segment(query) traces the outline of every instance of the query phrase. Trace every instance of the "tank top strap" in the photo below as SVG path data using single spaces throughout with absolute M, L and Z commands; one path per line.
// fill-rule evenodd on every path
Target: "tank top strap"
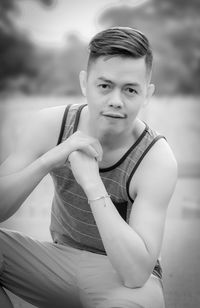
M 65 109 L 62 120 L 61 125 L 61 127 L 57 144 L 58 145 L 68 138 L 70 135 L 74 133 L 77 129 L 80 117 L 81 111 L 87 104 L 69 104 Z
M 129 155 L 132 156 L 134 163 L 130 169 L 130 163 L 129 166 L 126 166 L 126 169 L 129 170 L 129 175 L 126 184 L 126 188 L 127 194 L 131 202 L 133 202 L 133 200 L 130 195 L 129 192 L 130 183 L 135 173 L 142 161 L 153 146 L 157 141 L 161 139 L 165 139 L 166 141 L 166 137 L 160 134 L 155 130 L 151 129 L 145 122 L 146 126 L 146 129 L 147 133 L 144 137 L 140 143 L 137 148 L 133 149 L 135 150 Z

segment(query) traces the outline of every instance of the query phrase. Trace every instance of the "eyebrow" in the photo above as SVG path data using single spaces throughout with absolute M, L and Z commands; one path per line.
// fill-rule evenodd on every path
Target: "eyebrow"
M 140 84 L 136 82 L 131 82 L 133 83 L 129 82 L 124 84 L 126 85 L 124 86 L 131 86 L 139 88 L 141 88 Z M 98 80 L 108 83 L 113 84 L 115 83 L 110 80 L 104 77 L 98 77 Z
M 112 81 L 107 79 L 103 77 L 98 77 L 98 80 L 109 83 L 113 84 L 113 82 Z

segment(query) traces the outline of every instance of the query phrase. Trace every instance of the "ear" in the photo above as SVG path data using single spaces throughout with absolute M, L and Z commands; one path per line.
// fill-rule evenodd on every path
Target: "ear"
M 153 95 L 155 91 L 155 85 L 153 84 L 149 84 L 147 88 L 146 98 L 143 106 L 145 107 L 149 102 L 150 99 Z
M 87 80 L 87 75 L 86 71 L 81 71 L 79 75 L 79 78 L 81 90 L 83 95 L 86 96 Z

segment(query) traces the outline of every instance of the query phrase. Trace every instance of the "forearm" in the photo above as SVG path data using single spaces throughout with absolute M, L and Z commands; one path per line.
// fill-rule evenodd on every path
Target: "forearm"
M 29 195 L 42 179 L 48 172 L 48 166 L 43 162 L 41 157 L 22 170 L 18 172 L 5 176 L 0 177 L 0 194 L 1 198 L 0 213 L 0 222 L 4 221 L 13 215 Z
M 105 199 L 100 199 L 90 203 L 91 208 L 96 222 L 109 259 L 123 281 L 124 284 L 129 287 L 138 287 L 144 284 L 148 277 L 151 260 L 150 256 L 142 239 L 121 217 L 109 197 Z M 94 199 L 107 193 L 102 182 L 101 182 L 95 187 L 89 188 L 86 193 L 89 199 Z

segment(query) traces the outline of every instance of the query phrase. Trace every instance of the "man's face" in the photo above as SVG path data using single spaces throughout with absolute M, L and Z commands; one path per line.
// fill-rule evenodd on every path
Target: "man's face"
M 90 66 L 87 77 L 85 79 L 85 90 L 92 122 L 98 129 L 114 133 L 118 133 L 132 129 L 135 120 L 141 108 L 145 103 L 145 102 L 153 91 L 152 86 L 154 85 L 149 85 L 144 58 L 137 59 L 118 57 L 100 57 L 93 63 Z

